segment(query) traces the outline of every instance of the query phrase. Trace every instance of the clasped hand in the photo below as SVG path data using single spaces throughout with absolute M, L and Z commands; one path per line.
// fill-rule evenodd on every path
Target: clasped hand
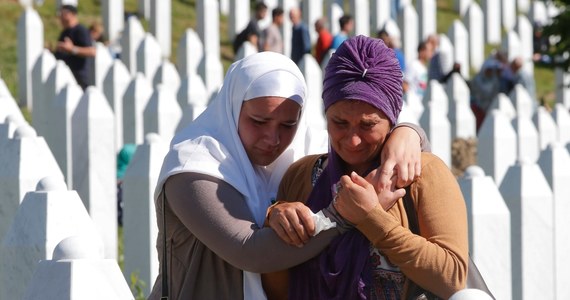
M 398 199 L 402 197 L 406 192 L 402 189 L 396 189 L 397 175 L 392 176 L 389 181 L 388 188 L 381 188 L 378 182 L 380 178 L 377 174 L 378 170 L 374 170 L 365 179 L 353 172 L 350 177 L 345 175 L 341 177 L 340 183 L 342 187 L 338 192 L 334 206 L 343 218 L 350 222 L 355 224 L 365 217 L 367 213 L 379 204 L 385 211 L 393 206 Z M 315 231 L 315 225 L 312 216 L 311 210 L 301 202 L 289 202 L 276 205 L 272 208 L 268 216 L 268 224 L 277 234 L 284 241 L 290 245 L 301 247 L 312 237 Z

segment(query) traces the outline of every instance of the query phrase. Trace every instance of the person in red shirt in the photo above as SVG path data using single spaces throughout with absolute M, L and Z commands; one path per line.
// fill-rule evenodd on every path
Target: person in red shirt
M 315 49 L 315 58 L 320 65 L 323 59 L 323 58 L 327 53 L 332 43 L 332 36 L 326 27 L 326 18 L 320 18 L 314 23 L 315 30 L 318 34 L 318 38 Z

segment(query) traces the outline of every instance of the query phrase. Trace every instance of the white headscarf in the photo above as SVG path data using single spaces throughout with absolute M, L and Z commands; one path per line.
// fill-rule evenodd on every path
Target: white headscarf
M 209 175 L 227 182 L 242 194 L 258 226 L 262 227 L 267 208 L 276 194 L 279 183 L 285 171 L 293 161 L 305 155 L 305 123 L 301 118 L 296 135 L 289 147 L 269 166 L 253 166 L 249 159 L 238 135 L 238 122 L 242 104 L 245 101 L 264 96 L 274 96 L 288 98 L 303 106 L 306 95 L 306 86 L 304 78 L 297 66 L 286 56 L 272 52 L 262 52 L 247 57 L 232 64 L 226 75 L 224 82 L 217 96 L 197 119 L 174 137 L 171 143 L 170 149 L 164 160 L 155 192 L 156 201 L 166 180 L 170 176 L 185 172 L 191 172 Z M 261 286 L 258 274 L 253 274 L 244 271 L 244 292 L 247 299 L 258 299 Z

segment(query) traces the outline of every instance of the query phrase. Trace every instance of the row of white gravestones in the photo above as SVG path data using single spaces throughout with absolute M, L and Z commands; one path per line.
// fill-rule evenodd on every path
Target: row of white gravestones
M 464 178 L 458 179 L 468 207 L 470 250 L 490 288 L 498 299 L 533 299 L 546 292 L 549 299 L 563 297 L 563 286 L 570 278 L 568 268 L 570 261 L 562 253 L 570 252 L 570 242 L 566 237 L 570 232 L 564 218 L 570 211 L 570 205 L 566 202 L 569 188 L 566 183 L 570 178 L 570 152 L 561 143 L 553 143 L 541 152 L 538 164 L 523 159 L 508 167 L 499 192 L 491 176 L 484 177 L 484 171 L 479 167 L 473 166 L 467 169 Z M 505 202 L 509 208 L 505 209 Z
M 122 47 L 121 58 L 122 62 L 123 62 L 133 76 L 137 73 L 137 50 L 140 44 L 145 37 L 145 33 L 144 29 L 139 21 L 136 17 L 132 16 L 127 19 L 127 21 L 124 30 L 121 36 L 121 49 Z
M 470 70 L 469 59 L 469 38 L 467 30 L 463 24 L 460 20 L 454 20 L 448 31 L 447 35 L 454 47 L 454 54 L 453 52 L 454 62 L 460 63 L 460 72 L 464 79 L 468 79 Z
M 127 284 L 122 277 L 116 260 L 104 258 L 103 246 L 96 227 L 87 213 L 76 191 L 68 191 L 61 177 L 48 176 L 39 181 L 35 190 L 28 192 L 15 214 L 14 220 L 7 235 L 2 241 L 0 249 L 0 290 L 3 296 L 15 299 L 98 299 L 102 297 L 106 299 L 133 299 Z
M 334 20 L 338 20 L 342 17 L 344 13 L 343 8 L 343 0 L 327 0 L 325 4 L 325 16 L 329 21 L 330 31 L 333 36 L 340 32 L 340 26 L 338 22 L 334 22 Z M 381 1 L 384 2 L 390 2 L 388 1 Z M 385 22 L 389 19 L 387 19 L 383 22 Z M 375 2 L 379 2 L 374 0 L 373 0 Z M 384 23 L 381 24 L 384 25 Z M 381 21 L 376 21 L 379 22 Z
M 323 77 L 321 69 L 314 57 L 310 54 L 305 54 L 299 64 L 299 67 L 305 78 L 306 84 L 307 84 L 308 94 L 306 106 L 304 113 L 309 127 L 317 129 L 326 129 L 326 122 L 324 114 L 324 107 L 321 99 L 322 89 L 322 81 Z
M 527 112 L 517 113 L 513 103 L 516 99 L 511 99 L 500 93 L 491 105 L 492 112 L 488 115 L 479 131 L 478 164 L 500 184 L 509 165 L 514 164 L 517 158 L 525 158 L 534 162 L 538 159 L 540 152 L 553 143 L 567 144 L 570 138 L 568 131 L 570 127 L 570 114 L 562 105 L 558 105 L 551 114 L 540 108 L 530 116 Z
M 138 146 L 125 173 L 122 186 L 124 209 L 123 223 L 124 237 L 124 273 L 127 280 L 133 272 L 138 273 L 139 279 L 146 283 L 143 293 L 148 296 L 159 271 L 158 256 L 156 247 L 158 231 L 154 200 L 154 190 L 163 160 L 168 150 L 168 141 L 155 134 L 146 134 L 145 143 Z
M 500 43 L 501 39 L 501 1 L 491 0 L 481 0 L 483 10 L 485 29 L 485 42 L 488 44 L 496 45 Z
M 471 0 L 454 0 L 453 10 L 456 12 L 462 17 L 466 14 L 469 8 L 469 6 L 474 2 Z
M 204 51 L 202 43 L 197 33 L 192 29 L 188 28 L 185 32 L 181 38 L 178 45 L 177 52 L 177 69 L 181 78 L 188 77 L 198 73 L 198 67 L 204 55 Z
M 402 50 L 404 54 L 405 61 L 414 61 L 417 57 L 417 48 L 419 43 L 418 26 L 419 26 L 418 19 L 418 15 L 413 5 L 408 5 L 401 11 L 398 20 L 398 26 L 401 32 L 402 44 Z

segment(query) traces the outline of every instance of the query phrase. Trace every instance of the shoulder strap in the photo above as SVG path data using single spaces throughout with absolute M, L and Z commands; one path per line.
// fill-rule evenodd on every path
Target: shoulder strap
M 163 214 L 162 212 L 163 222 L 163 244 L 162 267 L 162 293 L 161 300 L 168 300 L 169 296 L 167 265 L 168 264 L 167 259 L 167 247 L 166 234 L 167 236 L 166 227 L 166 201 L 165 188 L 165 184 L 163 184 L 162 189 L 162 208 Z
M 412 197 L 410 193 L 410 185 L 405 188 L 406 193 L 403 199 L 405 209 L 408 220 L 409 226 L 410 231 L 414 233 L 415 234 L 419 234 L 419 228 L 416 210 L 413 201 Z

